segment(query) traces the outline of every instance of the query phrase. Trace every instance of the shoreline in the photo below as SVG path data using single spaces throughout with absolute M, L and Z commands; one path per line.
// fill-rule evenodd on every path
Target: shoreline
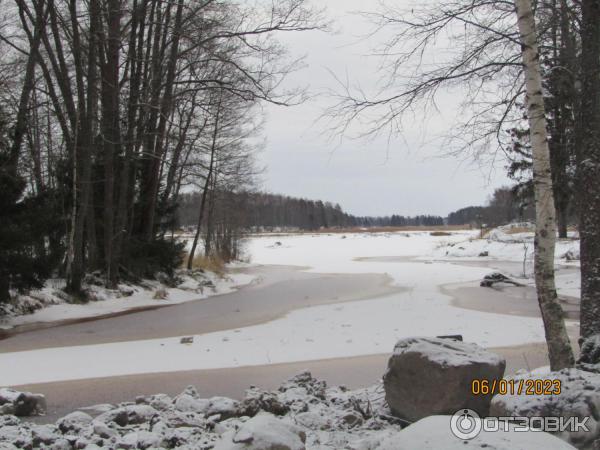
M 134 401 L 136 396 L 163 393 L 173 396 L 179 393 L 189 385 L 195 385 L 202 396 L 227 396 L 233 398 L 241 398 L 246 390 L 253 385 L 265 390 L 274 390 L 287 379 L 305 370 L 310 370 L 315 377 L 326 381 L 329 386 L 343 385 L 352 389 L 376 384 L 385 373 L 387 361 L 391 354 L 391 348 L 389 353 L 288 363 L 230 368 L 151 373 L 21 385 L 13 386 L 17 389 L 42 393 L 47 397 L 48 411 L 46 416 L 27 418 L 28 421 L 39 423 L 50 423 L 70 412 L 93 405 Z M 516 346 L 489 348 L 502 356 L 508 361 L 505 376 L 509 376 L 521 369 L 528 370 L 548 364 L 545 343 L 533 343 Z
M 66 347 L 146 340 L 192 335 L 199 335 L 264 324 L 283 317 L 290 312 L 316 306 L 367 300 L 374 300 L 396 293 L 405 292 L 408 288 L 393 285 L 393 280 L 389 275 L 372 273 L 358 274 L 328 274 L 307 272 L 304 267 L 259 265 L 243 270 L 251 270 L 256 280 L 232 292 L 177 304 L 165 305 L 139 311 L 119 313 L 108 317 L 79 319 L 62 323 L 45 323 L 39 327 L 11 333 L 0 340 L 0 354 L 5 353 L 62 347 Z M 163 312 L 168 309 L 170 313 L 168 318 Z

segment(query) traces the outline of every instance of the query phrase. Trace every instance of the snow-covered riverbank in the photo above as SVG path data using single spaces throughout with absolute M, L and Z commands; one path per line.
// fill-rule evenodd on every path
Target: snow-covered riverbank
M 205 298 L 216 295 L 229 293 L 241 286 L 251 283 L 255 277 L 242 273 L 232 273 L 222 276 L 211 272 L 204 272 L 195 276 L 181 275 L 178 287 L 169 287 L 157 281 L 145 280 L 139 285 L 122 284 L 116 289 L 107 289 L 100 286 L 90 285 L 86 287 L 93 300 L 83 303 L 70 303 L 66 301 L 66 295 L 58 290 L 64 282 L 49 279 L 44 288 L 20 297 L 19 301 L 25 305 L 19 305 L 21 309 L 27 309 L 28 304 L 35 311 L 29 314 L 17 314 L 10 311 L 0 317 L 0 329 L 9 329 L 23 325 L 50 322 L 98 317 L 132 310 L 172 305 Z

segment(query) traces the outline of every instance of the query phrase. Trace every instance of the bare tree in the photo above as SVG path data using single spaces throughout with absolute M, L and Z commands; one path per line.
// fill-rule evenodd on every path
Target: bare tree
M 455 151 L 501 149 L 505 146 L 506 130 L 522 124 L 523 118 L 518 105 L 526 91 L 534 164 L 533 182 L 536 192 L 536 283 L 552 368 L 559 369 L 573 364 L 573 355 L 565 329 L 562 309 L 557 299 L 554 281 L 554 244 L 556 228 L 549 155 L 539 59 L 536 41 L 535 18 L 527 3 L 519 2 L 518 28 L 515 24 L 515 4 L 511 1 L 461 0 L 450 2 L 425 2 L 407 10 L 385 5 L 380 12 L 364 14 L 377 24 L 377 31 L 385 30 L 393 36 L 387 39 L 380 52 L 387 75 L 382 90 L 373 96 L 352 87 L 349 82 L 340 82 L 343 91 L 335 95 L 335 103 L 325 114 L 332 122 L 332 131 L 337 134 L 346 134 L 354 122 L 367 121 L 366 130 L 360 136 L 371 136 L 387 132 L 391 135 L 401 134 L 403 119 L 417 108 L 435 107 L 437 96 L 445 89 L 461 89 L 465 94 L 463 104 L 464 122 L 456 124 L 456 130 L 447 137 Z M 441 41 L 445 44 L 441 55 L 436 44 Z

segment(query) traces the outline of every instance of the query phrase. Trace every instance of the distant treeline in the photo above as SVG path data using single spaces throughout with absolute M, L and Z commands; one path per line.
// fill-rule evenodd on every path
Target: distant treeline
M 315 230 L 321 228 L 352 227 L 425 226 L 444 225 L 444 219 L 439 216 L 422 215 L 414 217 L 408 217 L 397 215 L 377 217 L 361 216 L 354 216 L 343 211 L 340 205 L 318 200 L 310 200 L 282 195 L 263 193 L 246 193 L 233 194 L 238 198 L 233 202 L 239 209 L 236 215 L 244 228 L 249 229 L 295 228 L 305 230 Z M 183 194 L 180 199 L 178 211 L 178 221 L 180 226 L 193 226 L 197 225 L 198 210 L 201 203 L 201 195 L 195 192 Z
M 449 214 L 447 218 L 447 225 L 453 225 L 496 226 L 506 224 L 511 222 L 534 221 L 535 217 L 535 213 L 532 194 L 531 190 L 524 190 L 518 185 L 514 187 L 503 187 L 496 189 L 489 199 L 485 206 L 471 206 L 463 208 Z

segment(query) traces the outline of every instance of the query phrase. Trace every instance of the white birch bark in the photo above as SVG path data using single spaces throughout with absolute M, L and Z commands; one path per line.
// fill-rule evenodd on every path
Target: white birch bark
M 530 0 L 515 0 L 520 36 L 522 44 L 522 54 L 526 84 L 527 107 L 533 162 L 533 175 L 536 216 L 535 247 L 534 265 L 537 296 L 544 324 L 551 369 L 557 370 L 574 365 L 574 357 L 565 326 L 562 309 L 557 297 L 554 274 L 554 260 L 556 233 L 555 210 L 553 195 L 549 148 L 547 140 L 547 129 L 540 67 L 534 16 Z

